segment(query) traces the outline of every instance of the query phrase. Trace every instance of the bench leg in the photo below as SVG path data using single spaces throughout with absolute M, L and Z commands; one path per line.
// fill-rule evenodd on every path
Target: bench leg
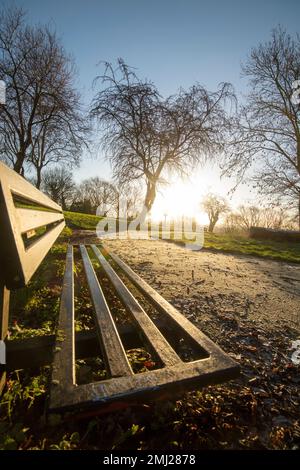
M 6 381 L 6 371 L 1 369 L 5 368 L 5 364 L 1 364 L 2 360 L 5 359 L 5 350 L 4 341 L 6 338 L 8 330 L 9 312 L 9 305 L 10 291 L 5 287 L 4 283 L 0 281 L 0 341 L 1 339 L 0 347 L 0 395 L 4 388 Z

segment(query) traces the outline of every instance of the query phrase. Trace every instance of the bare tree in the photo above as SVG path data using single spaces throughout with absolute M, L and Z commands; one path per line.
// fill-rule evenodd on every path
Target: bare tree
M 87 199 L 90 203 L 91 212 L 95 214 L 97 210 L 98 215 L 105 216 L 112 213 L 116 214 L 117 210 L 118 198 L 118 192 L 113 184 L 107 181 L 103 180 L 98 177 L 93 177 L 85 180 L 80 184 L 78 192 L 79 198 L 83 201 Z
M 294 211 L 295 217 L 298 221 L 298 226 L 300 229 L 300 178 L 295 169 L 289 162 L 282 158 L 282 160 L 277 159 L 273 161 L 269 158 L 263 169 L 263 173 L 256 174 L 252 179 L 256 186 L 262 194 L 266 196 L 269 203 L 281 208 L 284 211 Z
M 208 231 L 212 233 L 216 225 L 220 218 L 220 216 L 224 214 L 229 211 L 229 206 L 227 202 L 223 197 L 210 193 L 204 197 L 202 203 L 202 207 L 207 214 L 209 218 L 209 222 Z
M 236 211 L 237 220 L 241 228 L 245 230 L 249 230 L 251 226 L 252 227 L 255 227 L 260 226 L 261 222 L 261 213 L 259 208 L 253 205 L 243 205 L 239 206 L 237 213 Z
M 0 155 L 9 162 L 18 173 L 24 173 L 24 167 L 29 161 L 37 168 L 37 184 L 40 185 L 40 171 L 48 163 L 67 157 L 74 163 L 78 160 L 78 149 L 81 144 L 83 135 L 83 122 L 80 111 L 79 96 L 75 90 L 73 84 L 75 75 L 73 61 L 67 55 L 58 40 L 56 34 L 45 27 L 37 27 L 25 25 L 25 13 L 20 9 L 12 8 L 3 12 L 0 17 L 0 79 L 6 82 L 6 104 L 2 108 L 0 126 L 1 135 L 0 140 Z M 71 139 L 77 150 L 73 155 L 66 146 L 62 151 L 62 134 L 54 149 L 53 144 L 53 134 L 54 127 L 56 136 L 59 129 L 66 131 L 66 139 Z M 52 139 L 47 139 L 50 133 Z
M 234 233 L 236 233 L 241 232 L 241 228 L 239 215 L 234 212 L 228 212 L 230 213 L 226 214 L 224 221 L 224 226 L 225 232 L 233 234 Z
M 248 232 L 251 227 L 260 227 L 276 229 L 291 229 L 296 227 L 292 219 L 291 212 L 283 208 L 271 206 L 261 207 L 250 205 L 239 206 L 238 210 L 227 215 L 225 221 L 226 230 L 230 232 L 238 231 L 240 230 Z
M 289 222 L 291 217 L 287 213 L 285 209 L 283 208 L 266 207 L 261 209 L 260 210 L 260 224 L 262 227 L 276 229 L 280 229 L 285 227 L 288 222 Z
M 91 204 L 89 199 L 87 199 L 83 198 L 78 187 L 75 187 L 72 196 L 72 200 L 70 206 L 70 211 L 88 214 L 95 214 L 92 209 Z
M 144 204 L 147 211 L 151 209 L 156 196 L 157 185 L 165 181 L 167 171 L 176 172 L 182 175 L 190 172 L 198 162 L 203 162 L 208 155 L 213 156 L 216 151 L 223 148 L 225 131 L 228 127 L 229 119 L 224 106 L 228 99 L 234 98 L 232 87 L 226 83 L 221 84 L 217 92 L 211 93 L 198 84 L 187 91 L 181 90 L 175 95 L 163 100 L 153 82 L 140 80 L 130 68 L 119 58 L 117 70 L 114 70 L 111 64 L 107 63 L 104 75 L 97 78 L 102 80 L 103 87 L 94 98 L 91 109 L 91 116 L 96 119 L 103 133 L 102 144 L 112 165 L 114 177 L 122 184 L 142 179 L 146 184 Z
M 63 210 L 66 210 L 70 204 L 72 200 L 75 185 L 73 179 L 72 173 L 63 167 L 55 167 L 45 171 L 42 183 L 42 190 L 54 201 L 62 206 Z
M 242 107 L 235 124 L 235 136 L 227 150 L 227 158 L 225 166 L 227 173 L 237 172 L 242 179 L 246 169 L 255 163 L 255 174 L 253 181 L 260 191 L 271 200 L 276 199 L 278 203 L 292 205 L 297 209 L 300 224 L 300 101 L 299 97 L 300 81 L 300 37 L 293 38 L 279 27 L 273 31 L 270 41 L 260 45 L 252 50 L 249 58 L 243 68 L 244 75 L 249 78 L 250 88 L 246 105 Z
M 119 187 L 119 196 L 122 201 L 124 198 L 125 206 L 121 208 L 121 216 L 126 216 L 126 218 L 130 218 L 135 217 L 140 213 L 143 205 L 144 200 L 144 196 L 143 191 L 139 182 L 125 183 Z
M 40 188 L 42 180 L 42 172 L 45 168 L 55 164 L 65 164 L 70 169 L 79 165 L 83 147 L 88 148 L 86 139 L 89 128 L 85 124 L 83 118 L 80 113 L 76 112 L 76 102 L 73 103 L 72 109 L 68 116 L 65 114 L 66 108 L 63 112 L 63 115 L 59 112 L 52 110 L 52 114 L 48 115 L 48 119 L 44 114 L 44 119 L 33 131 L 32 144 L 28 153 L 28 160 L 35 170 L 36 176 L 36 187 Z

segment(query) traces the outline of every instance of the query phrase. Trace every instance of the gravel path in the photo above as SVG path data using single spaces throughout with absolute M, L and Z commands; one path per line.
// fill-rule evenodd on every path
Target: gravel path
M 219 253 L 214 253 L 204 250 L 196 252 L 190 251 L 176 245 L 162 241 L 134 240 L 115 240 L 105 242 L 108 248 L 116 253 L 167 299 L 179 308 L 183 309 L 185 314 L 202 323 L 210 321 L 212 316 L 225 316 L 238 322 L 242 320 L 248 320 L 267 330 L 292 330 L 300 332 L 300 265 L 286 263 L 270 260 L 264 260 L 248 256 Z

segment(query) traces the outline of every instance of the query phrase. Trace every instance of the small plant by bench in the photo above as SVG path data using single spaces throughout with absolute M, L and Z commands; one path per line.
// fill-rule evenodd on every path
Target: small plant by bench
M 20 340 L 7 341 L 9 313 L 9 291 L 26 285 L 61 232 L 65 224 L 61 208 L 20 176 L 0 162 L 0 213 L 1 235 L 0 257 L 1 267 L 0 290 L 1 339 L 7 343 L 7 361 L 10 367 L 22 368 L 31 365 L 53 364 L 49 406 L 50 411 L 105 404 L 115 401 L 151 400 L 158 396 L 172 396 L 183 391 L 235 378 L 239 373 L 238 365 L 118 257 L 113 253 L 109 253 L 106 247 L 93 245 L 68 246 L 56 338 L 49 336 Z M 74 270 L 74 249 L 80 257 L 93 305 L 95 331 L 75 333 Z M 97 355 L 105 365 L 105 371 L 97 381 L 82 384 L 76 378 L 76 358 L 85 358 Z M 124 308 L 130 321 L 127 325 L 119 325 L 113 315 L 105 294 L 104 282 L 95 269 L 95 262 Z M 128 346 L 131 342 L 142 345 L 148 350 L 151 361 L 145 361 L 145 370 L 135 373 L 128 357 Z M 6 371 L 2 369 L 0 390 L 4 388 Z M 136 298 L 144 298 L 144 304 Z M 149 314 L 154 309 L 157 315 Z M 144 306 L 149 305 L 149 310 Z

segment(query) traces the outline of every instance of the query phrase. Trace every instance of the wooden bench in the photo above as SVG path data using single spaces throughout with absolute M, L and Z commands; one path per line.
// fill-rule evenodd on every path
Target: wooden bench
M 74 280 L 74 249 L 79 250 L 76 246 L 68 245 L 56 337 L 48 336 L 18 340 L 7 340 L 9 310 L 9 291 L 26 285 L 61 232 L 65 224 L 61 208 L 20 176 L 0 162 L 0 217 L 1 235 L 0 254 L 1 272 L 0 289 L 1 339 L 7 341 L 7 369 L 2 371 L 1 382 L 3 389 L 5 382 L 5 375 L 8 370 L 52 363 L 52 378 L 50 390 L 49 410 L 54 411 L 103 404 L 121 400 L 126 402 L 152 400 L 162 394 L 171 397 L 180 392 L 235 378 L 239 373 L 239 366 L 213 342 L 148 284 L 115 254 L 109 253 L 106 247 L 80 245 L 79 249 L 90 294 L 93 303 L 95 331 L 75 333 Z M 116 324 L 91 259 L 91 253 L 96 258 L 104 274 L 132 320 L 133 326 Z M 134 374 L 126 353 L 127 343 L 138 335 L 161 367 Z M 75 358 L 86 357 L 100 355 L 105 364 L 106 377 L 96 382 L 76 384 Z M 196 359 L 188 361 L 179 354 L 177 345 L 184 340 L 196 353 Z M 133 293 L 134 288 L 155 310 L 158 315 L 153 319 Z

